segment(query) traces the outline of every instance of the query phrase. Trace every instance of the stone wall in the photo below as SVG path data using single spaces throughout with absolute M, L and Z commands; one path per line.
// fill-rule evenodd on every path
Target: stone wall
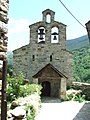
M 7 50 L 7 40 L 8 42 L 7 34 L 8 30 L 7 30 L 8 16 L 9 4 L 9 0 L 0 0 L 0 52 L 6 52 Z
M 8 38 L 7 35 L 8 30 L 7 28 L 8 18 L 9 4 L 9 0 L 0 0 L 0 91 L 1 89 L 0 94 L 0 101 L 1 99 L 0 104 L 1 104 L 0 107 L 1 110 L 0 111 L 1 112 L 0 115 L 0 120 L 6 120 L 6 113 L 7 115 L 6 110 L 6 91 L 5 93 L 6 87 L 6 65 L 5 66 L 4 65 L 4 63 L 6 63 L 7 59 L 6 53 L 7 51 Z M 3 69 L 3 65 L 4 66 L 4 69 L 4 71 L 3 71 L 2 67 Z
M 90 84 L 86 83 L 77 82 L 73 82 L 72 87 L 77 90 L 81 90 L 83 95 L 85 95 L 86 99 L 89 100 L 90 100 Z

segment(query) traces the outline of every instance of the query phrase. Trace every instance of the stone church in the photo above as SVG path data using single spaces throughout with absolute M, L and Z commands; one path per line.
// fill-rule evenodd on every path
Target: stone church
M 63 99 L 65 99 L 66 91 L 66 85 L 71 83 L 73 77 L 72 74 L 72 54 L 67 50 L 66 43 L 66 25 L 60 22 L 56 21 L 55 20 L 55 12 L 49 9 L 46 9 L 46 10 L 42 12 L 42 21 L 40 21 L 29 26 L 30 30 L 30 41 L 28 45 L 23 46 L 20 48 L 13 51 L 13 69 L 14 73 L 18 74 L 19 71 L 23 72 L 23 73 L 27 79 L 29 79 L 31 83 L 41 84 L 43 86 L 42 93 L 43 96 L 59 97 Z

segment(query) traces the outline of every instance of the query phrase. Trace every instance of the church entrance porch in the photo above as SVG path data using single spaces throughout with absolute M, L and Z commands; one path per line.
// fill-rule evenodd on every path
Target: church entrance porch
M 44 67 L 33 76 L 33 82 L 37 84 L 41 84 L 42 86 L 42 96 L 50 97 L 61 98 L 61 99 L 65 99 L 66 95 L 66 78 L 68 78 L 59 71 L 52 65 L 50 64 L 48 64 Z

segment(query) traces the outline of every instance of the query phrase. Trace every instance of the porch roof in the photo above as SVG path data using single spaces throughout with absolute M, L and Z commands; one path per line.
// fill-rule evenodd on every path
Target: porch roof
M 60 77 L 63 77 L 67 79 L 69 78 L 61 72 L 51 64 L 50 63 L 46 65 L 45 66 L 45 67 L 44 67 L 36 73 L 33 77 L 34 78 L 38 78 L 41 72 L 45 70 L 44 69 L 48 68 L 46 67 L 51 67 Z

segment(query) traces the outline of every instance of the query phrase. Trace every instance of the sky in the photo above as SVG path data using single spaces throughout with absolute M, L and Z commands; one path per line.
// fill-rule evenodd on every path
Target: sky
M 16 49 L 29 43 L 30 40 L 29 35 L 30 35 L 29 30 L 29 25 L 30 25 L 36 22 L 41 21 L 42 21 L 42 11 L 47 10 L 45 9 L 50 9 L 54 11 L 55 13 L 55 21 L 58 21 L 67 25 L 66 31 L 67 39 L 72 39 L 80 37 L 87 34 L 86 28 L 85 28 L 78 23 L 63 6 L 60 2 L 59 0 L 10 0 L 9 12 L 8 17 L 9 17 L 8 28 L 8 51 L 12 51 Z M 78 20 L 85 26 L 85 22 L 86 24 L 90 19 L 90 13 L 89 15 L 90 9 L 90 0 L 61 0 L 65 5 Z

